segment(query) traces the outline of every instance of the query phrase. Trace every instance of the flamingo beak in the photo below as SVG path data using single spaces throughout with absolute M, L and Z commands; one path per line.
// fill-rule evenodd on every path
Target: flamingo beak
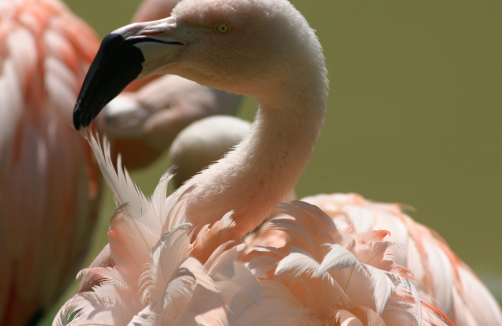
M 145 78 L 155 73 L 158 68 L 164 67 L 175 62 L 185 43 L 171 37 L 170 34 L 176 34 L 176 21 L 171 17 L 159 21 L 144 23 L 136 23 L 121 28 L 109 34 L 102 42 L 97 54 L 88 71 L 76 102 L 73 113 L 74 126 L 78 130 L 82 127 L 87 127 L 103 108 L 130 83 L 137 78 Z

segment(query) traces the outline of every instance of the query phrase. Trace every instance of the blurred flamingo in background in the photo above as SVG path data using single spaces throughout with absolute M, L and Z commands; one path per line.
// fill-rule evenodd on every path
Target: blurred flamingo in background
M 220 159 L 235 146 L 239 144 L 249 133 L 251 124 L 248 122 L 235 117 L 227 116 L 212 116 L 200 120 L 193 123 L 186 128 L 175 138 L 169 151 L 169 166 L 175 166 L 175 173 L 173 176 L 173 181 L 174 189 L 179 188 L 182 184 L 207 167 Z
M 120 152 L 124 166 L 130 170 L 145 167 L 161 155 L 164 150 L 168 149 L 178 133 L 191 123 L 205 117 L 218 114 L 223 115 L 237 115 L 241 96 L 213 89 L 174 75 L 161 76 L 155 75 L 149 78 L 133 81 L 122 94 L 108 104 L 104 111 L 106 130 L 107 135 L 110 139 L 115 157 Z M 142 22 L 158 20 L 169 16 L 172 10 L 179 0 L 147 0 L 142 2 L 131 22 Z
M 151 81 L 135 92 L 124 92 L 109 104 L 104 111 L 104 117 L 106 128 L 106 132 L 112 143 L 112 149 L 116 154 L 120 153 L 125 166 L 129 169 L 135 169 L 145 167 L 162 154 L 164 150 L 168 149 L 178 133 L 194 121 L 212 115 L 219 114 L 236 115 L 241 97 L 236 95 L 202 86 L 192 81 L 173 75 L 167 75 Z
M 87 251 L 97 215 L 100 195 L 101 177 L 89 146 L 82 138 L 71 129 L 71 109 L 88 68 L 98 48 L 99 42 L 92 29 L 69 11 L 65 5 L 56 0 L 24 0 L 20 1 L 2 1 L 0 9 L 0 255 L 2 263 L 0 270 L 0 325 L 32 325 L 48 310 L 72 279 Z
M 288 9 L 284 0 L 274 3 L 227 1 L 218 1 L 219 6 L 209 1 L 198 1 L 196 5 L 187 0 L 175 10 L 171 17 L 159 22 L 127 26 L 112 33 L 102 46 L 105 50 L 113 42 L 132 44 L 130 52 L 139 51 L 145 63 L 142 70 L 127 78 L 146 77 L 153 73 L 174 73 L 191 78 L 203 84 L 233 92 L 257 97 L 261 106 L 249 136 L 225 157 L 188 181 L 177 192 L 178 196 L 191 190 L 191 194 L 186 200 L 186 216 L 178 218 L 193 223 L 195 237 L 220 221 L 221 217 L 233 209 L 234 229 L 241 237 L 255 228 L 271 213 L 274 207 L 291 189 L 307 163 L 323 122 L 325 111 L 325 85 L 323 60 L 315 40 L 305 23 Z M 500 309 L 485 287 L 465 265 L 461 263 L 437 235 L 403 215 L 397 206 L 370 203 L 357 196 L 335 197 L 325 203 L 325 209 L 334 208 L 333 219 L 340 216 L 338 223 L 360 224 L 345 232 L 360 234 L 353 240 L 365 244 L 388 237 L 405 245 L 410 252 L 409 260 L 393 252 L 393 262 L 406 264 L 425 284 L 418 289 L 439 301 L 440 306 L 461 325 L 501 324 Z M 251 249 L 257 244 L 274 248 L 287 257 L 293 254 L 290 240 L 301 248 L 307 246 L 286 225 L 300 219 L 299 213 L 290 213 L 291 218 L 274 219 L 248 243 Z M 89 86 L 82 89 L 80 98 L 86 105 L 77 105 L 74 118 L 75 126 L 88 125 L 101 108 L 94 105 L 116 95 L 116 85 L 104 83 L 98 79 L 90 79 Z M 304 257 L 298 257 L 294 267 L 290 266 L 289 271 L 299 269 L 292 276 L 298 276 L 307 271 L 317 276 L 320 268 Z M 95 77 L 110 61 L 120 67 L 104 49 L 94 62 L 99 69 L 94 72 Z M 295 33 L 280 23 L 294 18 Z M 314 209 L 310 213 L 318 216 L 319 221 L 325 220 L 326 214 Z M 166 55 L 161 65 L 150 55 Z M 280 275 L 269 265 L 265 275 Z M 134 199 L 130 204 L 136 212 L 141 205 Z M 103 276 L 98 263 L 92 271 Z M 379 227 L 387 227 L 393 231 L 376 232 Z M 469 301 L 474 296 L 480 305 L 471 305 Z M 361 214 L 348 214 L 348 209 L 359 210 Z M 83 294 L 80 298 L 87 302 L 92 301 L 90 297 Z M 327 257 L 322 255 L 316 258 L 320 264 Z M 273 231 L 274 237 L 265 235 L 267 229 Z M 98 296 L 106 296 L 106 291 L 99 290 Z M 123 195 L 119 202 L 124 204 L 128 202 Z M 117 185 L 111 184 L 119 198 Z M 281 16 L 285 11 L 289 14 L 288 18 Z M 109 182 L 113 173 L 107 171 Z M 206 37 L 197 38 L 198 33 L 202 33 Z M 115 256 L 111 247 L 109 257 Z M 111 164 L 103 164 L 103 171 Z M 322 227 L 314 232 L 324 232 Z M 435 277 L 438 270 L 444 272 Z

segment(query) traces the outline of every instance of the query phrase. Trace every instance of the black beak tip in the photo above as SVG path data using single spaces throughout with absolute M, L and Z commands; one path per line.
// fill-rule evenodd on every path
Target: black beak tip
M 138 39 L 127 40 L 121 35 L 112 33 L 105 37 L 97 54 L 89 69 L 73 111 L 73 123 L 76 130 L 87 127 L 103 108 L 110 101 L 116 96 L 131 82 L 138 77 L 142 70 L 142 64 L 145 59 L 140 49 L 133 45 L 144 40 Z
M 92 122 L 101 109 L 101 108 L 96 112 L 97 111 L 87 109 L 81 104 L 81 100 L 79 99 L 78 99 L 75 105 L 75 107 L 73 113 L 73 123 L 76 130 L 79 131 L 80 129 L 88 127 Z
M 78 101 L 75 106 L 73 113 L 73 122 L 74 126 L 77 131 L 82 127 L 81 116 L 79 108 L 79 101 Z
M 78 121 L 74 119 L 74 128 L 78 131 L 80 130 L 81 126 L 81 125 Z

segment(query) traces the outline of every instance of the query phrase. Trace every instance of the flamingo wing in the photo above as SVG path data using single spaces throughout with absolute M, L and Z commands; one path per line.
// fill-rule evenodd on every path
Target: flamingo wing
M 0 325 L 22 325 L 41 316 L 59 296 L 71 280 L 88 247 L 89 239 L 97 214 L 100 189 L 100 176 L 90 149 L 83 138 L 71 128 L 71 118 L 72 108 L 86 71 L 97 49 L 98 41 L 92 29 L 71 13 L 66 6 L 55 0 L 20 1 L 3 1 L 0 11 L 0 140 L 0 257 L 2 264 L 0 271 Z
M 398 262 L 412 271 L 416 280 L 414 284 L 418 290 L 426 294 L 431 298 L 431 302 L 447 315 L 455 325 L 502 325 L 502 314 L 498 305 L 489 291 L 472 270 L 456 256 L 443 239 L 436 232 L 417 222 L 403 212 L 398 204 L 387 204 L 371 202 L 356 194 L 332 194 L 307 197 L 302 200 L 315 205 L 319 207 L 331 217 L 340 228 L 352 226 L 356 234 L 362 234 L 378 230 L 386 230 L 390 232 L 387 240 L 402 244 L 406 249 L 407 255 L 399 258 Z

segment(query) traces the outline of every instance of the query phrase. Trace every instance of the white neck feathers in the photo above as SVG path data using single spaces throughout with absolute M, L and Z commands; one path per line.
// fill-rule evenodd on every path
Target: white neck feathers
M 323 61 L 316 73 L 310 73 L 310 78 L 303 76 L 302 80 L 280 88 L 285 91 L 278 89 L 269 96 L 258 98 L 260 107 L 248 137 L 226 156 L 187 182 L 178 192 L 181 193 L 190 186 L 197 185 L 187 205 L 188 220 L 198 229 L 207 224 L 212 224 L 220 219 L 227 212 L 234 211 L 232 218 L 236 221 L 238 231 L 245 235 L 263 222 L 277 204 L 289 193 L 308 163 L 317 139 L 322 129 L 326 113 L 327 80 Z

